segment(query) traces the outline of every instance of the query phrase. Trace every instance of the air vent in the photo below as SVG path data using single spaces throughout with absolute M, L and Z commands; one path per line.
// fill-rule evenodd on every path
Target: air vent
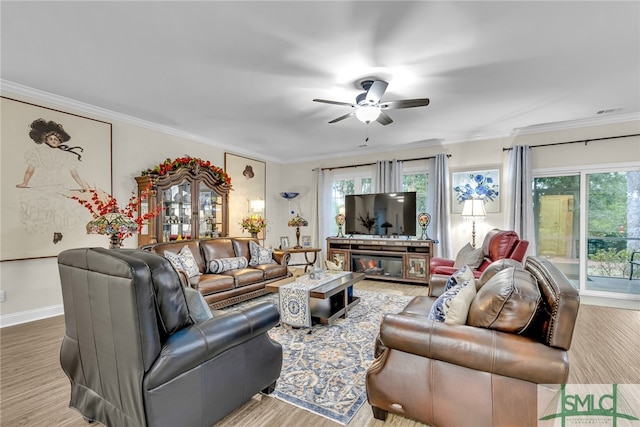
M 615 108 L 604 109 L 597 111 L 597 113 L 598 115 L 607 114 L 613 113 L 622 110 L 622 107 L 619 107 Z

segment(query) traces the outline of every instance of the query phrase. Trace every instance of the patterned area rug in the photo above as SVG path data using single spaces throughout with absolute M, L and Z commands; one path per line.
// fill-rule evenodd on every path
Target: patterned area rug
M 355 290 L 354 294 L 361 297 L 360 303 L 349 312 L 347 319 L 339 319 L 332 325 L 315 325 L 310 328 L 294 328 L 284 325 L 272 329 L 268 334 L 283 346 L 284 359 L 282 371 L 273 396 L 284 401 L 346 425 L 366 401 L 365 378 L 366 371 L 373 361 L 375 339 L 378 333 L 381 318 L 384 313 L 398 313 L 413 297 Z M 278 294 L 263 296 L 262 300 L 271 300 L 278 306 Z

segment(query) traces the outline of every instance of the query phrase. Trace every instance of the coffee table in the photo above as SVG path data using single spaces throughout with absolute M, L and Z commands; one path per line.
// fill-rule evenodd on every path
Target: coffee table
M 364 280 L 365 273 L 351 273 L 314 288 L 309 291 L 311 316 L 313 320 L 323 324 L 330 324 L 338 317 L 347 318 L 348 310 L 359 303 L 360 298 L 353 296 L 353 285 L 358 282 Z
M 360 298 L 353 296 L 353 285 L 365 278 L 365 273 L 358 273 L 350 272 L 332 280 L 325 281 L 317 286 L 308 288 L 308 306 L 306 302 L 307 293 L 302 293 L 303 296 L 285 297 L 285 307 L 281 307 L 281 310 L 286 310 L 290 308 L 295 311 L 296 318 L 308 319 L 304 322 L 309 327 L 309 317 L 311 323 L 332 324 L 338 317 L 346 318 L 350 309 L 359 303 Z M 306 275 L 299 278 L 301 282 L 310 283 L 309 279 Z M 287 323 L 285 314 L 282 318 L 283 322 Z M 280 288 L 281 298 L 281 305 L 283 304 L 282 299 L 282 288 Z M 296 326 L 295 322 L 290 324 Z M 301 317 L 299 313 L 304 313 Z M 300 312 L 299 309 L 305 310 Z

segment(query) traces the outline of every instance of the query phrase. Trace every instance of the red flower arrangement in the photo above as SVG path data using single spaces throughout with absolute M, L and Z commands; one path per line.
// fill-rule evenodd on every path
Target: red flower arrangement
M 101 217 L 110 213 L 118 213 L 130 219 L 138 226 L 136 232 L 140 232 L 146 221 L 160 214 L 161 208 L 158 206 L 153 210 L 141 215 L 137 216 L 138 206 L 139 202 L 147 199 L 150 191 L 150 186 L 142 190 L 139 198 L 133 192 L 127 204 L 122 209 L 118 204 L 117 200 L 111 195 L 100 190 L 92 189 L 87 190 L 91 196 L 87 199 L 74 196 L 70 197 L 88 210 L 94 219 Z M 119 239 L 123 239 L 132 236 L 134 231 L 126 227 L 117 230 Z M 115 230 L 90 230 L 88 225 L 87 233 L 110 234 Z
M 210 169 L 221 184 L 225 184 L 230 185 L 231 179 L 229 175 L 221 168 L 212 164 L 209 160 L 203 160 L 198 158 L 188 157 L 183 157 L 172 160 L 168 158 L 162 163 L 150 169 L 142 171 L 142 175 L 151 175 L 153 174 L 162 176 L 168 173 L 168 172 L 177 170 L 181 168 L 189 168 L 193 169 L 197 166 L 204 168 Z

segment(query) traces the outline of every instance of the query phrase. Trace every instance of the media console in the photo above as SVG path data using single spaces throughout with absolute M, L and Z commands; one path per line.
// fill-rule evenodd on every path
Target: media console
M 410 240 L 394 238 L 347 238 L 329 237 L 327 241 L 327 256 L 330 261 L 342 263 L 343 270 L 364 273 L 366 278 L 381 280 L 415 283 L 429 285 L 429 269 L 430 259 L 433 253 L 433 240 Z

